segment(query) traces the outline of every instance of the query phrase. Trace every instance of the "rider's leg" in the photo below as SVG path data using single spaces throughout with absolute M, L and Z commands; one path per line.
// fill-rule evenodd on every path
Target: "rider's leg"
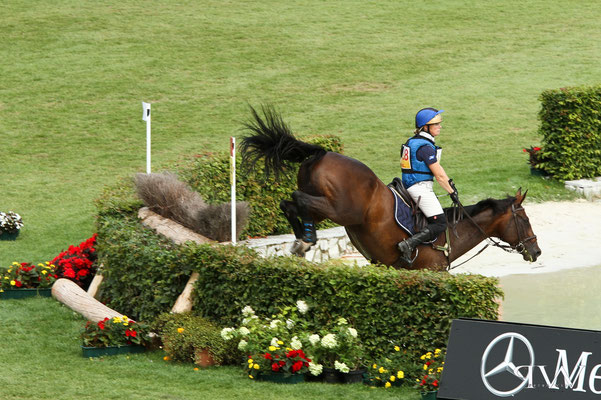
M 397 245 L 401 253 L 401 257 L 406 264 L 410 266 L 413 260 L 412 253 L 419 244 L 433 240 L 446 228 L 446 219 L 442 208 L 433 190 L 433 181 L 424 181 L 416 184 L 407 189 L 409 193 L 415 202 L 419 204 L 420 209 L 428 219 L 429 224 L 425 229 L 415 234 L 409 238 L 401 242 Z

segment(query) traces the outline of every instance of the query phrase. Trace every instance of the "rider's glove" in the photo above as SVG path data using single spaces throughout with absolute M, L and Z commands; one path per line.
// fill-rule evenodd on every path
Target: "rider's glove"
M 453 192 L 449 194 L 451 199 L 455 204 L 459 204 L 458 192 L 452 179 L 449 179 L 448 184 L 449 182 L 449 184 L 453 190 Z

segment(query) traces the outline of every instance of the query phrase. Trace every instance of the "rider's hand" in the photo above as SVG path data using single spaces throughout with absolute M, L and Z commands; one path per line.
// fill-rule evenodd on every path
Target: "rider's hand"
M 451 199 L 452 200 L 454 204 L 459 204 L 458 192 L 455 190 L 454 192 L 449 194 Z

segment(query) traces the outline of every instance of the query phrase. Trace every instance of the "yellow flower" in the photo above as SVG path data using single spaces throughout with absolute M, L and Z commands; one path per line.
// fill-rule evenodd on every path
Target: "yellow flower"
M 114 317 L 113 319 L 113 323 L 121 323 L 122 321 L 120 317 Z
M 10 278 L 7 276 L 5 276 L 4 279 L 7 280 Z
M 181 334 L 182 333 L 184 332 L 184 328 L 181 327 L 177 329 L 177 332 Z
M 255 378 L 251 375 L 249 375 L 247 376 L 251 379 L 253 379 Z
M 254 364 L 253 363 L 249 363 L 249 364 L 248 368 L 251 369 L 253 368 Z
M 397 378 L 393 375 L 391 375 L 389 380 L 392 382 L 394 382 L 396 379 Z
M 398 371 L 397 376 L 399 379 L 403 379 L 404 377 L 404 372 L 402 371 Z
M 269 351 L 275 351 L 277 348 L 274 346 L 269 346 Z
M 17 285 L 15 284 L 17 283 L 13 280 L 10 281 L 11 286 Z
M 248 363 L 251 364 L 254 362 L 253 359 L 248 359 Z
M 428 374 L 433 374 L 434 370 L 433 372 L 433 369 L 429 369 L 428 372 Z
M 386 370 L 385 371 L 384 367 L 380 367 L 378 371 L 381 373 L 384 373 Z
M 441 373 L 443 371 L 443 367 L 438 367 L 437 370 L 438 373 Z
M 428 365 L 426 364 L 424 364 L 423 369 L 426 370 L 428 369 Z
M 12 263 L 12 265 L 14 265 L 19 266 L 20 264 L 19 263 L 15 261 L 15 262 Z
M 439 349 L 435 349 L 435 354 L 437 354 L 441 352 L 441 350 Z
M 372 366 L 373 369 L 377 369 L 377 365 L 375 362 Z
M 399 352 L 400 351 L 400 347 L 399 346 L 395 346 L 394 349 L 395 351 Z
M 391 387 L 391 383 L 390 382 L 386 382 L 385 384 L 385 388 L 390 388 Z
M 165 361 L 169 361 L 170 359 L 170 357 L 168 356 L 164 356 L 163 359 Z
M 276 342 L 280 345 L 283 345 L 285 343 L 283 341 L 279 340 Z
M 253 368 L 257 370 L 261 368 L 260 367 L 259 364 L 254 364 Z
M 423 355 L 419 358 L 422 360 L 425 360 L 426 356 L 427 355 Z
M 194 371 L 198 371 L 200 369 L 196 367 L 195 366 Z
M 128 324 L 129 323 L 125 322 L 124 321 L 123 326 L 128 326 Z
M 129 318 L 128 317 L 124 315 L 122 318 L 124 322 L 128 322 L 129 320 Z
M 46 270 L 42 270 L 41 272 L 43 275 L 47 274 L 47 271 Z

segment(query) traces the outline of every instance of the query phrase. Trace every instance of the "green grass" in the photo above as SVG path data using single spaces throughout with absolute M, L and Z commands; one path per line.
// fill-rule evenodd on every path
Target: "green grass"
M 82 357 L 78 335 L 84 321 L 81 317 L 51 298 L 35 298 L 22 300 L 0 300 L 0 336 L 3 344 L 0 351 L 3 368 L 0 377 L 0 396 L 3 400 L 18 399 L 54 400 L 59 399 L 154 399 L 167 400 L 190 399 L 255 399 L 292 400 L 300 398 L 321 400 L 356 399 L 387 399 L 418 400 L 419 394 L 412 388 L 372 389 L 364 385 L 336 385 L 317 383 L 304 383 L 296 385 L 281 385 L 252 381 L 244 376 L 243 369 L 236 367 L 217 367 L 196 371 L 193 364 L 180 364 L 163 361 L 164 352 L 160 351 L 131 355 L 121 355 L 90 359 Z
M 141 100 L 153 103 L 153 169 L 164 167 L 185 155 L 206 151 L 227 151 L 229 135 L 241 136 L 241 122 L 249 116 L 247 104 L 273 103 L 298 134 L 333 133 L 343 137 L 347 154 L 368 164 L 385 182 L 398 175 L 399 147 L 411 133 L 413 116 L 423 105 L 447 109 L 440 143 L 444 148 L 443 165 L 454 179 L 465 203 L 514 193 L 519 186 L 529 188 L 531 198 L 538 201 L 570 198 L 560 183 L 530 177 L 522 147 L 541 143 L 537 132 L 538 95 L 545 89 L 599 83 L 601 43 L 595 39 L 601 6 L 598 2 L 530 1 L 507 0 L 482 3 L 453 0 L 443 2 L 383 1 L 374 2 L 270 1 L 188 1 L 146 4 L 138 1 L 98 2 L 16 0 L 1 5 L 0 92 L 0 210 L 15 210 L 23 215 L 26 225 L 17 243 L 0 242 L 0 266 L 16 260 L 37 262 L 51 259 L 61 250 L 88 237 L 94 232 L 93 201 L 104 186 L 117 178 L 145 170 L 145 124 L 141 119 Z

